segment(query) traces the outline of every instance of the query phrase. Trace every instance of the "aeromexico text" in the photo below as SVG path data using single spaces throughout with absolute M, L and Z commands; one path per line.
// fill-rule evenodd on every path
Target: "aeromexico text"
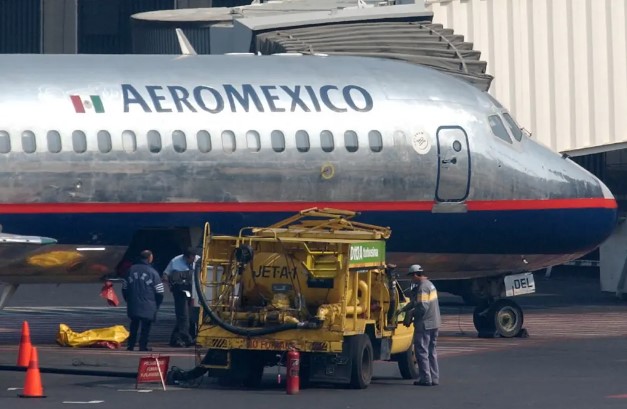
M 125 112 L 135 112 L 139 109 L 149 113 L 176 112 L 197 112 L 220 113 L 224 111 L 237 112 L 298 112 L 320 112 L 327 110 L 340 113 L 349 111 L 368 112 L 373 109 L 373 98 L 367 90 L 357 85 L 347 85 L 343 86 L 331 85 L 316 86 L 304 85 L 261 85 L 243 84 L 239 85 L 225 84 L 218 86 L 199 85 L 193 88 L 175 85 L 149 85 L 138 87 L 128 84 L 121 84 Z

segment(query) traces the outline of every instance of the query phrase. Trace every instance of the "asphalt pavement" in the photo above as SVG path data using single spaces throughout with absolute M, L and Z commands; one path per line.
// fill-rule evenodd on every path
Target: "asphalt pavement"
M 381 362 L 376 364 L 374 382 L 365 390 L 352 390 L 341 386 L 319 385 L 303 390 L 297 396 L 286 395 L 284 388 L 284 369 L 281 383 L 277 382 L 277 368 L 267 368 L 262 387 L 254 390 L 222 387 L 211 378 L 203 377 L 199 384 L 184 388 L 171 386 L 164 392 L 158 384 L 143 384 L 136 390 L 134 377 L 142 353 L 119 350 L 58 347 L 54 342 L 59 323 L 64 322 L 77 332 L 90 328 L 127 323 L 124 308 L 106 308 L 97 296 L 98 286 L 24 286 L 18 290 L 23 295 L 0 313 L 0 367 L 7 368 L 15 365 L 22 320 L 29 320 L 34 343 L 38 345 L 45 399 L 25 399 L 17 397 L 25 377 L 24 371 L 0 370 L 0 408 L 5 409 L 35 407 L 61 408 L 76 405 L 94 405 L 101 408 L 119 408 L 146 406 L 156 409 L 187 405 L 238 408 L 374 408 L 405 405 L 427 408 L 560 408 L 579 409 L 618 408 L 627 406 L 627 303 L 599 291 L 598 276 L 588 270 L 553 270 L 550 280 L 544 279 L 543 272 L 536 274 L 537 294 L 516 298 L 525 310 L 525 326 L 530 333 L 530 338 L 494 339 L 479 339 L 472 324 L 472 308 L 463 305 L 457 297 L 441 294 L 443 323 L 439 345 L 441 384 L 436 387 L 418 387 L 402 379 L 395 363 Z M 153 335 L 154 353 L 170 357 L 172 364 L 188 370 L 196 364 L 195 349 L 174 349 L 166 346 L 167 338 L 174 321 L 172 305 L 167 299 Z M 117 376 L 97 376 L 103 371 Z M 65 374 L 84 371 L 83 375 Z

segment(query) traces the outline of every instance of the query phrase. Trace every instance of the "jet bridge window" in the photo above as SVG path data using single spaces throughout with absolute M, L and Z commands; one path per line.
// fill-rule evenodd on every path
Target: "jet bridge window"
M 84 132 L 79 130 L 76 130 L 72 132 L 72 139 L 73 149 L 75 153 L 82 153 L 86 152 L 87 149 L 87 145 L 86 136 Z
M 159 132 L 155 130 L 152 130 L 148 131 L 147 136 L 148 148 L 151 153 L 158 153 L 162 150 L 162 145 L 161 136 Z
M 302 153 L 308 152 L 310 149 L 310 143 L 309 134 L 304 130 L 298 130 L 295 135 L 296 143 L 297 150 Z
M 273 130 L 271 133 L 271 141 L 272 149 L 276 152 L 283 152 L 285 149 L 285 139 L 284 134 L 282 131 L 278 130 Z
M 187 150 L 187 146 L 186 135 L 183 131 L 179 130 L 176 130 L 172 132 L 172 142 L 174 151 L 178 153 L 182 153 L 186 151 Z
M 0 153 L 8 153 L 11 151 L 11 147 L 10 136 L 8 132 L 4 131 L 0 131 Z
M 31 131 L 24 131 L 22 134 L 22 147 L 24 152 L 27 153 L 34 153 L 36 150 L 36 143 L 35 134 Z
M 493 115 L 488 117 L 489 123 L 491 128 L 494 135 L 507 142 L 511 144 L 512 142 L 511 138 L 504 125 L 502 121 L 498 115 Z
M 57 153 L 61 152 L 62 148 L 62 144 L 61 137 L 58 131 L 54 130 L 51 130 L 47 132 L 47 143 L 48 151 L 51 153 Z
M 196 135 L 198 150 L 202 153 L 207 153 L 211 151 L 212 147 L 211 141 L 211 137 L 208 131 L 204 130 L 199 130 Z
M 97 134 L 97 140 L 98 148 L 101 153 L 109 153 L 112 149 L 112 143 L 111 136 L 109 132 L 105 130 L 100 130 Z
M 509 128 L 512 134 L 517 141 L 521 141 L 523 135 L 522 131 L 520 127 L 511 116 L 511 115 L 507 113 L 503 113 L 503 117 L 504 117 Z
M 381 152 L 383 147 L 382 136 L 380 132 L 376 130 L 371 130 L 368 134 L 370 150 L 373 152 Z
M 321 132 L 320 137 L 321 149 L 325 152 L 332 152 L 334 149 L 334 141 L 332 132 L 327 130 L 325 130 Z
M 259 152 L 260 150 L 260 136 L 258 132 L 253 130 L 251 130 L 246 133 L 247 148 L 248 146 L 249 151 L 255 152 Z
M 353 153 L 357 151 L 358 149 L 358 136 L 356 132 L 351 130 L 349 130 L 344 132 L 344 141 L 345 147 L 347 151 Z

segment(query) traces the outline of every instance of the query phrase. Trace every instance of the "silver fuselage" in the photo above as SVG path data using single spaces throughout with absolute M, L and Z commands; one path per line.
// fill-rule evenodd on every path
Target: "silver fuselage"
M 360 220 L 391 226 L 390 259 L 403 266 L 418 261 L 437 278 L 462 278 L 534 269 L 571 260 L 598 246 L 610 233 L 616 218 L 616 204 L 608 189 L 592 174 L 524 135 L 519 141 L 508 127 L 511 143 L 495 136 L 487 118 L 497 115 L 505 125 L 504 109 L 482 92 L 461 81 L 421 66 L 379 59 L 309 56 L 76 56 L 0 55 L 0 152 L 0 205 L 0 222 L 6 232 L 52 236 L 62 244 L 105 245 L 124 249 L 138 228 L 199 225 L 206 220 L 220 233 L 234 233 L 246 225 L 256 225 L 314 205 L 363 210 Z

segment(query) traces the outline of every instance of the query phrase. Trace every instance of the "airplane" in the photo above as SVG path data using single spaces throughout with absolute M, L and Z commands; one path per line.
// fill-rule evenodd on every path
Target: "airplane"
M 470 84 L 430 68 L 400 61 L 362 57 L 311 55 L 195 55 L 189 50 L 182 55 L 4 55 L 0 60 L 0 219 L 4 232 L 41 238 L 42 244 L 25 243 L 19 257 L 1 257 L 0 281 L 6 284 L 0 304 L 4 305 L 20 283 L 94 283 L 112 277 L 142 249 L 153 248 L 164 264 L 183 247 L 199 242 L 204 222 L 209 221 L 214 232 L 232 234 L 247 226 L 269 225 L 303 209 L 315 207 L 361 211 L 358 221 L 391 227 L 393 233 L 387 245 L 388 261 L 404 268 L 417 263 L 448 292 L 484 301 L 473 317 L 478 330 L 496 330 L 506 337 L 519 332 L 523 316 L 518 304 L 502 296 L 505 278 L 573 260 L 593 250 L 609 236 L 616 224 L 617 204 L 611 192 L 599 179 L 563 155 L 554 152 L 526 134 L 500 102 Z

